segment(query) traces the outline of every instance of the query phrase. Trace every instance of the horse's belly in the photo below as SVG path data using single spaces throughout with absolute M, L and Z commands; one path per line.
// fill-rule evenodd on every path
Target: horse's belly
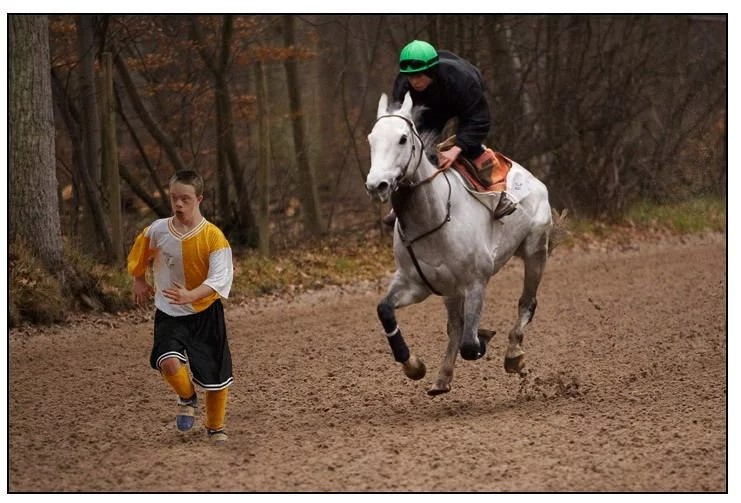
M 443 246 L 439 243 L 419 243 L 412 246 L 413 252 L 417 262 L 418 269 L 415 265 L 409 252 L 403 245 L 395 246 L 395 251 L 397 266 L 401 273 L 411 280 L 422 283 L 427 287 L 431 286 L 436 290 L 446 296 L 452 296 L 457 295 L 466 290 L 470 285 L 487 279 L 496 272 L 497 263 L 495 250 L 490 247 L 479 249 L 479 253 L 472 253 L 471 249 L 459 245 L 452 247 Z

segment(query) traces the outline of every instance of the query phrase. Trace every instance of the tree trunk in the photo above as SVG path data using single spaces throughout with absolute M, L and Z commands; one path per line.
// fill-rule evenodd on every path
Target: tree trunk
M 136 194 L 156 213 L 159 218 L 165 218 L 171 214 L 171 210 L 167 193 L 158 176 L 141 142 L 135 129 L 124 112 L 119 93 L 117 88 L 114 82 L 114 92 L 116 99 L 117 111 L 123 121 L 150 176 L 150 178 L 158 194 L 158 199 L 156 200 L 145 191 L 141 184 L 141 180 L 135 180 L 131 175 L 123 164 L 119 164 L 120 175 L 129 185 Z
M 37 256 L 53 274 L 60 275 L 63 264 L 63 253 L 58 205 L 55 152 L 55 134 L 53 114 L 48 25 L 48 17 L 35 15 L 10 15 L 9 52 L 9 99 L 10 159 L 9 222 L 11 243 L 22 238 L 31 248 L 30 252 Z
M 520 93 L 525 93 L 522 83 L 521 67 L 517 53 L 509 48 L 506 32 L 509 28 L 505 27 L 503 23 L 493 19 L 487 27 L 490 57 L 493 69 L 493 73 L 487 83 L 494 98 L 490 106 L 492 118 L 492 130 L 489 135 L 492 148 L 501 150 L 517 157 L 517 153 L 512 151 L 518 133 L 515 129 L 515 125 L 520 124 L 523 117 L 527 117 L 525 107 L 528 99 L 523 96 L 520 101 Z
M 173 141 L 168 136 L 159 126 L 143 104 L 139 93 L 128 70 L 128 68 L 120 53 L 114 50 L 114 63 L 126 90 L 131 103 L 148 131 L 157 142 L 163 149 L 173 167 L 176 171 L 188 169 L 178 152 Z
M 79 62 L 78 82 L 79 81 L 81 120 L 80 124 L 84 164 L 76 168 L 86 171 L 92 183 L 92 192 L 88 192 L 85 202 L 86 211 L 83 215 L 83 233 L 81 237 L 86 249 L 99 249 L 101 240 L 97 238 L 104 232 L 96 223 L 95 218 L 90 218 L 95 210 L 90 200 L 97 201 L 102 200 L 101 131 L 98 107 L 95 65 L 97 49 L 95 43 L 95 15 L 78 15 L 75 19 L 77 31 L 77 46 Z M 112 250 L 106 250 L 109 260 Z M 86 191 L 91 190 L 86 187 Z
M 113 256 L 113 246 L 103 207 L 99 195 L 100 191 L 93 181 L 88 171 L 81 167 L 77 172 L 83 187 L 86 204 L 90 211 L 100 238 L 103 242 L 107 257 L 110 261 Z M 54 87 L 54 94 L 58 109 L 69 132 L 74 150 L 73 157 L 84 165 L 82 149 L 83 142 L 78 119 L 80 114 L 74 109 L 58 78 L 53 77 Z M 52 76 L 53 71 L 49 71 Z
M 286 74 L 293 133 L 294 145 L 299 181 L 299 198 L 302 204 L 302 213 L 306 230 L 313 235 L 323 234 L 324 230 L 321 220 L 318 192 L 314 173 L 308 159 L 304 130 L 304 125 L 297 63 L 295 58 L 291 58 L 283 62 Z M 282 18 L 286 46 L 295 48 L 294 16 L 284 14 Z
M 113 252 L 116 264 L 122 265 L 124 260 L 123 233 L 121 206 L 120 179 L 118 163 L 118 154 L 115 115 L 115 105 L 113 87 L 112 56 L 107 52 L 102 55 L 103 71 L 103 147 L 103 156 L 108 192 L 108 207 L 112 238 Z
M 229 234 L 233 226 L 230 206 L 229 187 L 230 183 L 228 166 L 228 162 L 223 143 L 224 126 L 221 121 L 221 116 L 217 113 L 217 122 L 216 126 L 217 138 L 217 155 L 216 172 L 217 176 L 216 185 L 216 193 L 217 199 L 215 206 L 218 216 L 216 221 L 219 222 L 225 233 Z
M 206 49 L 205 40 L 198 21 L 195 17 L 191 17 L 192 36 L 204 61 L 213 75 L 215 84 L 215 91 L 217 123 L 219 169 L 225 171 L 219 179 L 228 180 L 226 169 L 228 163 L 236 191 L 237 203 L 237 215 L 239 227 L 236 241 L 253 246 L 257 244 L 257 229 L 253 212 L 250 203 L 249 193 L 244 174 L 238 155 L 234 132 L 230 93 L 228 82 L 228 73 L 231 50 L 231 42 L 233 34 L 233 16 L 224 16 L 219 54 L 216 63 Z M 229 221 L 233 220 L 230 213 L 222 215 Z M 221 188 L 220 194 L 225 191 Z M 234 240 L 233 235 L 229 238 Z
M 258 209 L 259 249 L 261 256 L 266 257 L 270 256 L 270 213 L 269 209 L 270 193 L 271 152 L 270 131 L 270 114 L 267 81 L 262 62 L 257 62 L 255 66 L 255 76 L 260 130 L 260 138 L 258 172 L 258 188 L 259 200 Z

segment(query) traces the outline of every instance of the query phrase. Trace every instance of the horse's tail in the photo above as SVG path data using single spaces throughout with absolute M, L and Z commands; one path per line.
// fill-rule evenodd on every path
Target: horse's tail
M 568 209 L 563 209 L 560 213 L 553 209 L 551 209 L 553 225 L 550 233 L 549 240 L 548 255 L 550 256 L 554 248 L 565 241 L 569 235 L 568 226 L 566 219 L 568 213 Z

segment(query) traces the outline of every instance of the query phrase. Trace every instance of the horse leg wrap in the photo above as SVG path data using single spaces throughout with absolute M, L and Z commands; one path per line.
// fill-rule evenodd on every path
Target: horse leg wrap
M 480 348 L 472 345 L 465 346 L 461 346 L 460 351 L 461 357 L 465 360 L 476 360 L 482 357 L 483 353 Z
M 397 324 L 394 312 L 394 307 L 392 303 L 385 301 L 383 301 L 377 305 L 377 314 L 387 334 L 393 334 L 397 328 Z
M 392 335 L 387 334 L 387 338 L 392 351 L 396 362 L 403 363 L 409 360 L 410 354 L 408 347 L 405 342 L 398 327 Z
M 486 343 L 484 339 L 479 338 L 478 346 L 476 345 L 474 340 L 470 343 L 465 343 L 460 346 L 460 351 L 461 357 L 465 360 L 475 360 L 479 359 L 485 355 L 486 351 Z
M 392 303 L 387 301 L 383 301 L 378 304 L 377 310 L 378 316 L 383 326 L 387 336 L 389 344 L 391 348 L 396 361 L 402 363 L 406 362 L 410 358 L 410 353 L 398 327 L 394 313 L 394 308 Z

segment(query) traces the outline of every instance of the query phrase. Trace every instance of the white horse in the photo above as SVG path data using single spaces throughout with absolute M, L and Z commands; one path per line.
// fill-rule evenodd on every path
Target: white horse
M 523 329 L 532 320 L 536 306 L 536 294 L 548 256 L 553 221 L 546 186 L 518 164 L 513 163 L 508 180 L 517 179 L 518 187 L 526 192 L 513 213 L 498 220 L 491 216 L 496 204 L 487 205 L 469 192 L 460 176 L 452 170 L 440 170 L 427 159 L 423 142 L 413 122 L 412 100 L 408 92 L 400 109 L 388 112 L 388 98 L 384 93 L 379 100 L 376 122 L 369 136 L 371 165 L 366 181 L 368 194 L 384 202 L 390 199 L 397 216 L 393 244 L 397 269 L 385 297 L 378 304 L 377 310 L 396 361 L 402 363 L 406 376 L 412 379 L 421 379 L 426 373 L 424 362 L 409 351 L 397 324 L 394 310 L 422 301 L 433 293 L 442 296 L 448 313 L 447 331 L 449 340 L 438 378 L 427 394 L 436 395 L 450 391 L 456 357 L 459 350 L 463 359 L 474 360 L 484 355 L 487 343 L 494 332 L 478 329 L 488 280 L 515 254 L 524 260 L 524 288 L 518 304 L 518 318 L 510 333 L 504 364 L 506 372 L 519 373 L 524 369 Z M 497 195 L 486 195 L 491 198 L 498 202 Z

